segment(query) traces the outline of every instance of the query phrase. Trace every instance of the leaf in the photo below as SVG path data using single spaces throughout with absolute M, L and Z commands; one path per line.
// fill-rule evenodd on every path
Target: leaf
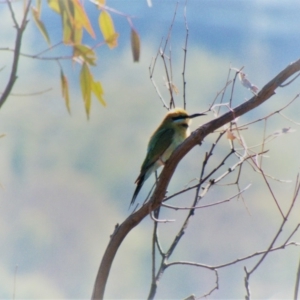
M 98 80 L 97 82 L 93 81 L 91 87 L 92 91 L 99 101 L 103 106 L 106 106 L 106 103 L 103 97 L 104 93 L 101 83 Z
M 138 34 L 132 27 L 131 32 L 131 48 L 133 56 L 133 60 L 134 62 L 138 62 L 139 61 L 140 53 L 140 39 Z
M 171 82 L 170 85 L 170 86 L 172 90 L 173 91 L 174 91 L 177 96 L 179 94 L 179 90 L 176 85 Z
M 97 57 L 94 51 L 89 46 L 83 45 L 79 44 L 81 45 L 75 45 L 74 48 L 73 57 L 78 57 L 82 60 L 90 65 L 91 65 L 95 66 Z
M 62 70 L 60 75 L 61 79 L 61 83 L 62 95 L 65 100 L 65 102 L 67 109 L 69 113 L 70 114 L 71 114 L 70 105 L 69 90 L 67 77 L 64 74 Z
M 105 6 L 106 4 L 106 0 L 96 0 L 96 2 L 98 5 L 98 7 Z
M 226 135 L 227 133 L 227 139 L 231 140 L 232 142 L 235 138 L 236 140 L 236 137 L 233 132 L 228 129 L 227 130 Z
M 50 8 L 55 11 L 55 12 L 60 14 L 60 6 L 59 2 L 61 1 L 58 0 L 48 0 L 48 4 L 49 8 Z
M 82 66 L 82 68 L 80 74 L 80 82 L 81 90 L 85 106 L 86 113 L 88 118 L 89 118 L 91 103 L 91 90 L 92 82 L 93 78 L 92 77 L 88 66 L 85 62 Z
M 43 23 L 40 19 L 40 11 L 37 9 L 33 7 L 32 8 L 32 14 L 38 28 L 49 45 L 51 44 L 49 36 L 47 31 Z
M 63 40 L 64 44 L 71 45 L 79 43 L 81 43 L 82 37 L 82 26 L 80 22 L 76 22 L 75 15 L 75 10 L 74 3 L 75 0 L 69 1 L 71 0 L 48 0 L 48 6 L 56 12 L 61 15 L 62 25 Z
M 72 31 L 72 40 L 75 45 L 77 44 L 81 44 L 83 33 L 82 27 L 81 29 L 76 29 Z
M 94 38 L 96 37 L 90 22 L 82 5 L 79 1 L 80 0 L 73 0 L 74 8 L 74 30 L 75 28 L 80 29 L 85 28 L 88 33 Z
M 110 15 L 107 11 L 103 11 L 100 13 L 99 20 L 99 26 L 105 41 L 110 49 L 112 49 L 116 47 L 117 45 L 117 39 L 119 35 L 115 32 L 114 25 L 114 24 Z
M 40 19 L 41 7 L 41 0 L 36 0 L 36 5 L 37 5 L 36 9 L 38 13 L 38 19 Z
M 62 12 L 63 34 L 63 40 L 64 44 L 72 44 L 73 39 L 72 38 L 72 30 L 69 18 L 67 13 L 64 9 Z

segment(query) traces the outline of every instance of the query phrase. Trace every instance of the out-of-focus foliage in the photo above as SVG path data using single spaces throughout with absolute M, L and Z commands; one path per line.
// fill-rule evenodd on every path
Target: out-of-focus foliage
M 91 1 L 99 11 L 98 24 L 103 37 L 103 42 L 98 42 L 97 38 L 90 19 L 84 8 L 84 2 L 77 0 L 48 0 L 47 5 L 51 10 L 60 15 L 62 32 L 61 44 L 68 47 L 72 47 L 72 61 L 81 64 L 80 75 L 80 83 L 86 114 L 89 119 L 91 104 L 91 97 L 92 92 L 104 107 L 106 103 L 103 97 L 104 92 L 100 81 L 96 81 L 92 73 L 90 68 L 96 66 L 97 55 L 95 51 L 95 48 L 105 45 L 112 49 L 118 46 L 118 41 L 119 33 L 116 32 L 111 12 L 126 17 L 131 28 L 131 46 L 134 62 L 138 62 L 140 55 L 140 39 L 138 34 L 132 23 L 130 17 L 106 6 L 106 0 L 99 0 Z M 41 18 L 42 6 L 42 0 L 36 0 L 36 7 L 32 7 L 32 14 L 38 28 L 51 48 L 51 41 L 49 32 Z M 62 93 L 68 112 L 71 112 L 68 80 L 60 64 L 60 77 Z M 86 45 L 82 43 L 83 33 L 86 33 L 95 40 L 95 45 Z

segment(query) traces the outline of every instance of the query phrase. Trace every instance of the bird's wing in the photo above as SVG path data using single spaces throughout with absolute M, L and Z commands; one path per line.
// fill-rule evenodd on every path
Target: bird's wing
M 168 129 L 161 129 L 151 137 L 148 147 L 147 154 L 141 169 L 141 173 L 146 172 L 163 154 L 168 148 L 171 145 L 174 134 L 174 129 L 170 128 L 166 128 Z
M 149 175 L 147 177 L 147 172 L 153 165 L 163 154 L 168 148 L 171 145 L 174 133 L 174 130 L 170 128 L 171 129 L 161 129 L 153 134 L 149 142 L 147 153 L 146 157 L 144 161 L 139 175 L 135 182 L 137 185 L 131 201 L 130 206 L 133 204 L 143 184 Z

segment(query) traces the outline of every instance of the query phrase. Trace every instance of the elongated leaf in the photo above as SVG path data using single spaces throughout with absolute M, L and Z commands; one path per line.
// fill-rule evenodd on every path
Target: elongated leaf
M 81 44 L 82 40 L 83 32 L 82 28 L 78 29 L 73 30 L 72 37 L 72 39 L 74 43 L 74 44 L 78 45 L 76 44 Z
M 32 7 L 32 14 L 38 28 L 49 45 L 51 44 L 49 36 L 47 31 L 42 21 L 39 19 L 40 13 L 37 8 Z
M 140 39 L 138 34 L 132 27 L 131 32 L 131 46 L 133 57 L 134 62 L 138 62 L 139 61 L 140 53 Z
M 36 9 L 38 13 L 38 19 L 40 19 L 41 7 L 41 0 L 36 0 Z
M 82 68 L 80 74 L 80 82 L 81 90 L 84 102 L 86 113 L 88 118 L 89 118 L 91 103 L 91 90 L 92 82 L 93 78 L 92 77 L 88 66 L 85 62 L 82 66 Z
M 107 43 L 108 47 L 112 49 L 116 47 L 118 43 L 117 44 L 118 33 L 116 33 L 114 28 L 114 24 L 110 15 L 107 11 L 101 11 L 99 18 L 99 26 L 105 41 Z
M 61 79 L 61 83 L 62 95 L 65 101 L 65 104 L 70 115 L 71 113 L 70 105 L 69 90 L 68 81 L 66 76 L 64 74 L 62 70 L 60 75 Z
M 93 81 L 92 84 L 91 89 L 92 87 L 92 91 L 99 101 L 103 106 L 106 106 L 106 103 L 103 97 L 104 93 L 101 83 L 98 80 L 97 82 Z
M 72 34 L 72 30 L 70 22 L 70 20 L 66 11 L 62 11 L 62 15 L 63 31 L 63 40 L 64 44 L 73 44 Z
M 49 8 L 50 8 L 55 11 L 55 12 L 60 14 L 60 3 L 59 5 L 60 0 L 48 0 L 48 4 Z
M 106 0 L 96 0 L 97 3 L 99 7 L 107 5 L 106 4 Z
M 74 15 L 75 19 L 74 28 L 76 27 L 78 28 L 77 29 L 85 28 L 88 33 L 94 38 L 96 37 L 90 22 L 82 5 L 79 1 L 80 0 L 73 0 L 74 8 Z M 79 25 L 81 27 L 79 28 L 78 27 Z

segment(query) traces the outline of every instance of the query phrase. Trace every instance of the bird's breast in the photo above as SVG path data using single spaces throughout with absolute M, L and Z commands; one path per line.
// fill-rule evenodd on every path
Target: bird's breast
M 183 133 L 185 134 L 175 134 L 171 144 L 170 145 L 165 151 L 161 157 L 161 160 L 164 162 L 166 162 L 169 158 L 175 149 L 189 136 L 189 130 L 185 130 L 187 131 Z

